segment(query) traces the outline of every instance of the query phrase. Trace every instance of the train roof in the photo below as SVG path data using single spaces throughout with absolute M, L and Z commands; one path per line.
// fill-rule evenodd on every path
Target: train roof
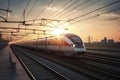
M 68 37 L 73 36 L 78 36 L 76 34 L 70 33 L 64 33 L 64 34 L 52 36 L 46 37 L 47 38 L 55 37 L 60 36 L 64 36 Z M 40 39 L 44 39 L 45 37 L 44 38 L 40 38 Z
M 77 36 L 76 34 L 70 33 L 65 33 L 58 36 L 67 36 L 65 37 Z M 31 40 L 31 41 L 40 40 L 44 40 L 46 38 L 54 38 L 52 37 L 56 38 L 56 36 L 50 36 L 48 37 L 40 38 Z
M 68 33 L 62 35 L 66 36 L 78 36 L 76 34 Z

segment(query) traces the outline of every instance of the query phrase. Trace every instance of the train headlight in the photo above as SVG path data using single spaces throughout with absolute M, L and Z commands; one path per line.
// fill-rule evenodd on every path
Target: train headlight
M 74 43 L 73 46 L 74 47 L 75 47 Z
M 72 47 L 75 47 L 75 44 L 71 44 Z

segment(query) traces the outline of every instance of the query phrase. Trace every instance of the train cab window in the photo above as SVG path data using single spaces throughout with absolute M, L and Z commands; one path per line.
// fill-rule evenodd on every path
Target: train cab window
M 76 36 L 72 36 L 71 38 L 73 42 L 82 42 L 80 38 Z
M 81 38 L 75 35 L 67 35 L 68 38 L 74 43 L 74 47 L 83 47 L 83 43 L 81 39 L 79 39 Z

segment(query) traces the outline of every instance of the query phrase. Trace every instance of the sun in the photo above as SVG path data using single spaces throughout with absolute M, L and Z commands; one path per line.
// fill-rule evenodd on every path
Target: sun
M 63 29 L 55 29 L 50 33 L 53 35 L 58 35 L 63 34 L 69 32 Z

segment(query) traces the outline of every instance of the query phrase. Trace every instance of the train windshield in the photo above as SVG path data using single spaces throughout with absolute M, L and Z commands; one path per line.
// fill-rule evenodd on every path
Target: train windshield
M 71 36 L 71 39 L 75 45 L 75 47 L 83 47 L 83 43 L 81 39 L 77 36 Z
M 73 42 L 82 42 L 80 38 L 76 36 L 72 36 L 71 38 Z
M 75 35 L 65 35 L 74 43 L 75 47 L 83 47 L 83 43 L 80 37 L 79 37 Z

